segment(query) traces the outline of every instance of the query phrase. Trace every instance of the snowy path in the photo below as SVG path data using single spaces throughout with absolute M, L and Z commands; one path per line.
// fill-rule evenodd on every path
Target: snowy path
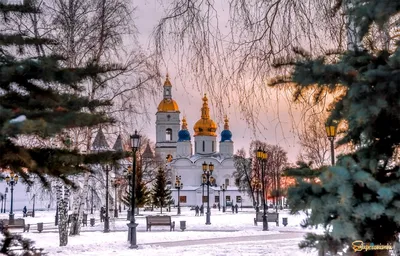
M 214 238 L 204 239 L 190 240 L 178 241 L 160 242 L 141 244 L 146 246 L 148 245 L 166 247 L 186 246 L 201 245 L 207 245 L 223 243 L 247 242 L 251 241 L 251 242 L 255 241 L 270 240 L 277 240 L 292 239 L 301 238 L 306 234 L 303 232 L 289 232 L 285 233 L 275 234 L 270 234 L 251 236 L 226 237 Z
M 80 236 L 70 236 L 67 247 L 59 247 L 59 238 L 57 232 L 49 232 L 37 233 L 37 222 L 54 222 L 54 212 L 38 212 L 35 218 L 26 218 L 27 223 L 31 225 L 31 232 L 22 235 L 33 240 L 37 248 L 43 248 L 48 256 L 108 256 L 112 255 L 121 256 L 141 255 L 150 256 L 178 255 L 183 256 L 271 256 L 317 256 L 315 252 L 299 250 L 298 244 L 307 232 L 313 232 L 318 230 L 301 229 L 300 224 L 305 214 L 291 215 L 285 212 L 280 212 L 279 219 L 281 224 L 283 216 L 288 218 L 288 226 L 276 226 L 272 222 L 269 226 L 270 231 L 262 231 L 262 225 L 254 226 L 253 218 L 256 212 L 242 212 L 233 215 L 215 211 L 212 217 L 212 225 L 205 225 L 203 217 L 192 216 L 189 208 L 182 208 L 182 215 L 173 217 L 175 223 L 175 232 L 170 232 L 169 227 L 157 227 L 151 232 L 145 232 L 146 221 L 145 217 L 138 217 L 135 221 L 139 224 L 137 232 L 137 243 L 139 247 L 136 251 L 129 248 L 129 243 L 127 239 L 127 222 L 125 218 L 117 219 L 113 225 L 113 232 L 103 233 L 104 224 L 97 221 L 94 227 L 83 227 Z M 186 221 L 186 230 L 182 232 L 179 227 L 180 221 Z

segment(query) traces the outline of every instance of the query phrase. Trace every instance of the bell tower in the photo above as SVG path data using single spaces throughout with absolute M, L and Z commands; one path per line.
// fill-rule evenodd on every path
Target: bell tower
M 180 113 L 178 105 L 172 98 L 172 85 L 169 79 L 169 75 L 167 73 L 166 79 L 163 86 L 163 98 L 158 106 L 156 116 L 156 147 L 155 151 L 156 155 L 160 155 L 162 159 L 166 159 L 167 155 L 172 155 L 175 159 L 178 137 L 178 132 L 180 128 Z

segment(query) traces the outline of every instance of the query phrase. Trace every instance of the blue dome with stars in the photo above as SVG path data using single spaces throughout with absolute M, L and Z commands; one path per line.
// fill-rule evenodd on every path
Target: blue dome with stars
M 187 128 L 187 124 L 185 116 L 182 120 L 182 128 L 178 133 L 178 142 L 189 141 L 191 140 L 191 137 L 189 132 Z
M 228 141 L 232 141 L 232 134 L 230 130 L 229 129 L 229 123 L 228 123 L 229 121 L 227 117 L 225 115 L 225 120 L 224 129 L 221 133 L 221 140 L 220 142 Z

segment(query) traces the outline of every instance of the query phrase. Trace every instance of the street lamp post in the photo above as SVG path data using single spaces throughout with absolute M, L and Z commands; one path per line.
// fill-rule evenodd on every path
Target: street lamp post
M 218 210 L 220 211 L 221 210 L 220 203 L 220 190 L 218 190 Z
M 263 213 L 263 231 L 268 231 L 268 221 L 266 211 L 266 204 L 265 181 L 265 165 L 267 157 L 267 153 L 261 149 L 261 146 L 258 151 L 257 149 L 257 158 L 259 161 L 260 166 L 261 164 L 262 186 L 262 193 Z
M 201 183 L 202 187 L 202 202 L 201 202 L 204 207 L 204 188 L 206 184 L 206 175 L 204 174 L 202 174 L 202 185 Z
M 171 212 L 171 204 L 174 204 L 174 201 L 172 197 L 167 203 L 168 208 L 167 211 L 167 212 Z M 171 183 L 172 185 L 171 181 L 167 181 L 166 186 L 167 190 L 170 191 L 172 187 Z
M 128 165 L 127 170 L 123 171 L 126 172 L 126 179 L 128 182 L 128 186 L 130 191 L 132 191 L 132 186 L 131 182 L 132 178 L 131 176 L 133 172 L 133 169 L 131 165 Z M 127 212 L 127 220 L 130 221 L 131 217 L 131 211 L 130 207 L 128 207 Z M 126 209 L 124 203 L 124 210 Z M 131 199 L 132 198 L 129 198 L 129 202 Z M 128 241 L 130 241 L 129 238 Z
M 119 180 L 117 179 L 115 179 L 113 184 L 114 186 L 115 200 L 114 215 L 115 218 L 118 218 L 118 193 L 117 189 L 119 184 Z
M 109 225 L 109 170 L 110 172 L 109 167 L 110 166 L 106 165 L 106 204 L 105 208 L 106 208 L 104 224 L 104 231 L 102 232 L 106 233 L 110 232 Z
M 223 212 L 226 212 L 225 200 L 225 196 L 226 186 L 227 185 L 223 184 L 220 186 L 220 188 L 222 191 L 222 201 L 223 205 L 222 208 Z
M 35 217 L 35 204 L 36 194 L 34 194 L 32 198 L 33 200 L 32 216 L 33 217 Z
M 4 202 L 3 213 L 6 213 L 6 205 L 7 199 L 8 187 L 6 187 L 4 197 Z
M 330 140 L 331 152 L 331 160 L 332 166 L 335 165 L 335 157 L 334 146 L 334 142 L 336 135 L 337 125 L 336 127 L 335 123 L 330 124 L 332 125 L 327 125 L 326 128 L 327 135 L 329 142 Z
M 92 186 L 91 191 L 91 214 L 93 214 L 94 202 L 94 189 Z
M 3 213 L 6 213 L 6 205 L 7 199 L 8 187 L 5 188 L 4 202 Z
M 3 213 L 3 207 L 4 199 L 4 195 L 1 195 L 0 199 L 1 197 L 1 204 L 0 213 Z
M 177 214 L 179 215 L 181 214 L 180 203 L 180 191 L 183 187 L 183 183 L 181 181 L 181 176 L 176 176 L 175 186 L 175 189 L 179 190 L 178 191 L 178 205 Z
M 135 130 L 135 134 L 130 136 L 131 148 L 132 148 L 133 156 L 133 162 L 131 180 L 131 210 L 130 223 L 127 224 L 129 228 L 128 240 L 130 240 L 130 248 L 138 248 L 136 236 L 136 228 L 138 224 L 135 223 L 135 217 L 134 213 L 135 205 L 135 187 L 136 165 L 136 153 L 139 147 L 140 141 L 140 136 L 141 135 L 137 134 L 137 130 Z
M 202 165 L 203 173 L 206 177 L 207 191 L 207 206 L 206 221 L 205 225 L 209 225 L 211 224 L 210 219 L 211 211 L 210 213 L 209 198 L 209 191 L 210 181 L 212 181 L 213 180 L 212 173 L 214 169 L 214 166 L 211 162 L 208 166 L 206 162 L 205 161 Z
M 19 177 L 12 172 L 11 171 L 10 175 L 5 178 L 7 183 L 10 187 L 11 193 L 10 207 L 9 220 L 9 224 L 12 225 L 14 224 L 14 220 L 13 205 L 13 195 L 14 187 L 18 182 Z

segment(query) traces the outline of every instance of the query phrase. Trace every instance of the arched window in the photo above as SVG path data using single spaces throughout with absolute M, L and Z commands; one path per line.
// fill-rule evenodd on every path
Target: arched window
M 228 186 L 229 186 L 229 179 L 227 179 L 229 178 L 225 179 L 225 185 Z
M 168 128 L 167 130 L 166 128 L 166 141 L 172 141 L 172 129 Z
M 216 151 L 215 150 L 215 144 L 214 143 L 216 142 L 212 141 L 212 152 Z
M 203 149 L 203 152 L 205 152 L 205 141 L 203 141 L 203 146 L 202 144 Z

